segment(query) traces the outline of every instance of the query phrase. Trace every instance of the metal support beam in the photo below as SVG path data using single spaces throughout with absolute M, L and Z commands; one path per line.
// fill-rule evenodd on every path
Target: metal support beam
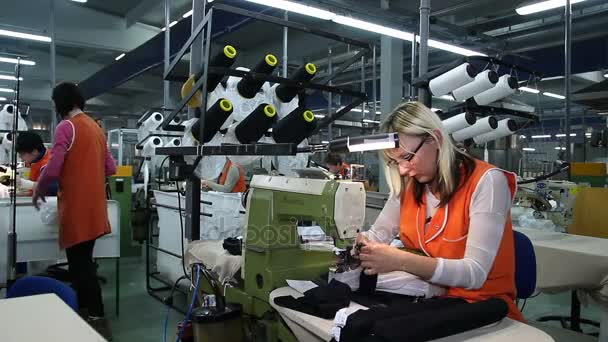
M 418 35 L 414 34 L 414 38 L 411 43 L 411 71 L 410 80 L 414 80 L 417 76 L 416 70 L 417 62 L 417 50 L 418 44 L 416 40 L 417 36 Z M 410 101 L 414 101 L 416 98 L 416 89 L 413 85 L 411 81 L 410 82 Z
M 566 162 L 571 162 L 570 135 L 570 122 L 571 100 L 571 61 L 572 55 L 571 51 L 572 39 L 572 34 L 571 30 L 572 22 L 572 17 L 571 0 L 566 0 L 565 13 L 565 79 L 565 128 L 566 152 L 565 156 Z M 568 174 L 568 179 L 570 179 L 570 171 Z
M 287 78 L 288 74 L 288 27 L 283 27 L 283 50 L 282 73 L 282 77 Z M 288 21 L 288 11 L 285 11 L 284 16 L 284 20 Z
M 419 58 L 419 76 L 424 75 L 428 70 L 428 44 L 430 24 L 430 0 L 420 0 L 420 29 L 419 33 L 420 37 Z M 419 88 L 418 95 L 418 100 L 429 107 L 431 107 L 431 95 L 427 88 Z
M 50 48 L 50 73 L 49 77 L 52 89 L 56 83 L 56 46 L 55 23 L 55 0 L 50 0 L 49 23 L 49 34 L 51 39 Z M 57 115 L 55 112 L 55 107 L 52 100 L 50 104 L 51 120 L 50 133 L 52 141 L 50 142 L 54 142 L 54 135 L 55 129 L 57 125 Z
M 128 11 L 125 16 L 126 24 L 126 28 L 130 27 L 139 21 L 147 14 L 159 5 L 159 0 L 141 0 L 135 7 Z
M 328 75 L 332 75 L 333 71 L 332 51 L 331 46 L 328 49 Z M 333 94 L 329 93 L 327 98 L 328 100 L 328 106 L 327 117 L 331 117 L 333 113 Z M 333 138 L 333 125 L 331 122 L 328 126 L 328 141 L 331 141 Z M 328 85 L 332 85 L 333 82 L 330 78 Z
M 170 63 L 170 30 L 166 29 L 164 36 L 164 73 L 167 73 Z M 164 110 L 163 112 L 166 116 L 167 110 L 171 107 L 170 100 L 170 82 L 164 79 L 163 84 L 163 104 Z M 171 15 L 171 0 L 164 0 L 164 17 L 165 27 L 169 28 Z
M 402 102 L 403 78 L 403 55 L 404 45 L 403 40 L 382 35 L 381 40 L 380 73 L 380 92 L 381 114 L 381 120 L 384 120 L 398 104 Z M 384 172 L 384 168 L 380 165 L 379 176 L 379 188 L 380 192 L 385 193 L 389 192 L 388 184 Z M 389 9 L 389 2 L 386 0 L 382 0 L 383 9 Z

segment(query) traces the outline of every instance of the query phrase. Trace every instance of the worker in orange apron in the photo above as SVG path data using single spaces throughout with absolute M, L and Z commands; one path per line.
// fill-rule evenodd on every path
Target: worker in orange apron
M 112 339 L 108 322 L 105 318 L 101 290 L 97 277 L 96 266 L 93 260 L 93 249 L 97 239 L 111 232 L 107 212 L 107 203 L 105 187 L 105 177 L 115 173 L 116 169 L 115 163 L 108 150 L 105 137 L 101 129 L 94 120 L 83 112 L 85 101 L 78 87 L 72 83 L 61 83 L 53 89 L 52 97 L 57 112 L 63 119 L 56 128 L 51 157 L 47 167 L 43 170 L 33 195 L 33 202 L 36 207 L 48 192 L 48 185 L 55 180 L 59 180 L 58 207 L 58 218 L 60 227 L 59 238 L 59 246 L 66 251 L 70 276 L 77 293 L 79 305 L 89 324 L 107 339 Z
M 231 160 L 227 158 L 225 165 L 219 177 L 217 182 L 214 182 L 202 179 L 201 184 L 203 188 L 209 189 L 214 191 L 230 193 L 246 192 L 245 172 L 242 166 L 232 162 Z
M 31 196 L 42 171 L 47 165 L 50 160 L 51 155 L 51 151 L 44 146 L 42 138 L 36 133 L 32 131 L 19 132 L 16 143 L 16 150 L 21 160 L 25 162 L 26 167 L 30 168 L 29 176 L 26 178 L 20 178 L 18 188 L 22 190 L 27 190 L 30 196 Z M 48 195 L 53 196 L 57 194 L 57 182 L 54 182 L 49 188 L 47 192 Z
M 328 153 L 325 160 L 327 169 L 339 179 L 347 179 L 350 177 L 349 173 L 350 169 L 350 165 L 348 163 L 344 162 L 342 158 L 339 154 L 335 153 Z
M 446 296 L 460 299 L 470 303 L 492 298 L 499 298 L 505 301 L 509 309 L 508 316 L 513 319 L 523 321 L 523 317 L 516 305 L 514 242 L 510 213 L 510 208 L 516 189 L 515 175 L 472 157 L 458 149 L 445 131 L 438 116 L 419 102 L 408 102 L 400 105 L 382 124 L 383 132 L 397 132 L 399 136 L 399 148 L 384 150 L 385 170 L 391 191 L 391 195 L 379 217 L 370 230 L 359 235 L 356 241 L 364 244 L 359 255 L 366 274 L 375 274 L 396 271 L 404 271 L 447 289 Z M 415 253 L 392 247 L 388 244 L 395 236 L 399 236 L 405 247 L 419 252 Z

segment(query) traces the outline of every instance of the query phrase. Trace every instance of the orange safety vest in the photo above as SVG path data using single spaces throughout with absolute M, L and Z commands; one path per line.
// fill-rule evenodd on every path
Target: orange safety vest
M 466 179 L 461 180 L 461 186 L 456 192 L 446 206 L 438 208 L 425 231 L 426 204 L 424 197 L 422 205 L 418 205 L 415 199 L 413 188 L 408 186 L 401 197 L 400 231 L 400 239 L 406 247 L 419 250 L 431 257 L 449 259 L 462 259 L 464 256 L 470 220 L 469 211 L 473 194 L 482 176 L 496 167 L 476 159 L 475 168 L 470 176 Z M 509 211 L 502 239 L 493 265 L 482 288 L 472 290 L 452 287 L 448 289 L 446 296 L 462 298 L 470 302 L 475 302 L 495 297 L 503 299 L 509 307 L 509 317 L 519 321 L 525 321 L 516 305 L 515 268 L 514 242 L 511 219 Z M 516 190 L 516 182 L 515 175 L 507 171 L 503 171 L 507 178 L 512 197 Z
M 348 163 L 344 162 L 343 162 L 340 170 L 338 173 L 341 177 L 343 179 L 347 179 L 345 178 L 349 176 L 350 165 Z
M 102 130 L 92 118 L 83 113 L 68 119 L 74 126 L 74 139 L 65 157 L 59 181 L 60 187 L 58 195 L 58 214 L 60 226 L 59 244 L 61 248 L 68 248 L 80 243 L 96 239 L 112 231 L 108 220 L 105 184 L 105 172 L 106 140 Z
M 245 174 L 244 169 L 238 164 L 234 164 L 238 167 L 239 173 L 239 179 L 231 191 L 233 193 L 244 192 L 246 191 Z M 218 182 L 220 185 L 224 185 L 227 177 L 228 172 L 230 168 L 233 165 L 229 159 L 226 163 Z
M 37 182 L 43 170 L 51 159 L 51 153 L 50 149 L 46 149 L 45 155 L 38 161 L 25 166 L 29 166 L 30 168 L 29 180 L 32 181 Z

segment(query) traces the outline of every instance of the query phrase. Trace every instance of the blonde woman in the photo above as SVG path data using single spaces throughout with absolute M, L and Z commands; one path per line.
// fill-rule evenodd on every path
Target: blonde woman
M 473 158 L 455 147 L 436 114 L 419 102 L 407 102 L 398 106 L 381 125 L 384 132 L 398 132 L 400 147 L 383 151 L 383 157 L 391 195 L 380 215 L 370 230 L 359 235 L 357 241 L 365 244 L 360 253 L 363 268 L 368 275 L 396 271 L 405 271 L 433 283 L 447 288 L 446 296 L 472 302 L 493 298 L 503 299 L 508 305 L 510 318 L 523 321 L 523 317 L 515 304 L 516 298 L 514 260 L 514 244 L 510 213 L 510 208 L 516 185 L 514 174 L 499 169 L 487 163 Z M 387 244 L 397 235 L 408 249 L 419 250 L 417 254 L 391 247 Z

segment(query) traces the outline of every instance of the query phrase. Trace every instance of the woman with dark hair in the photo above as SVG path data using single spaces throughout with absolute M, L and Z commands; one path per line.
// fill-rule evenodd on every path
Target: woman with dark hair
M 61 83 L 53 89 L 52 97 L 57 112 L 63 120 L 57 125 L 52 150 L 52 156 L 47 166 L 42 173 L 33 194 L 33 203 L 38 208 L 38 201 L 43 199 L 48 192 L 49 186 L 53 181 L 59 180 L 58 205 L 58 217 L 60 226 L 59 243 L 61 248 L 66 250 L 70 276 L 75 287 L 81 312 L 90 324 L 107 339 L 111 339 L 111 333 L 105 316 L 100 285 L 97 280 L 96 267 L 93 260 L 93 251 L 96 239 L 111 232 L 107 214 L 107 205 L 105 187 L 105 177 L 115 173 L 116 169 L 115 163 L 108 150 L 104 133 L 94 120 L 84 113 L 85 101 L 77 85 L 70 83 Z

